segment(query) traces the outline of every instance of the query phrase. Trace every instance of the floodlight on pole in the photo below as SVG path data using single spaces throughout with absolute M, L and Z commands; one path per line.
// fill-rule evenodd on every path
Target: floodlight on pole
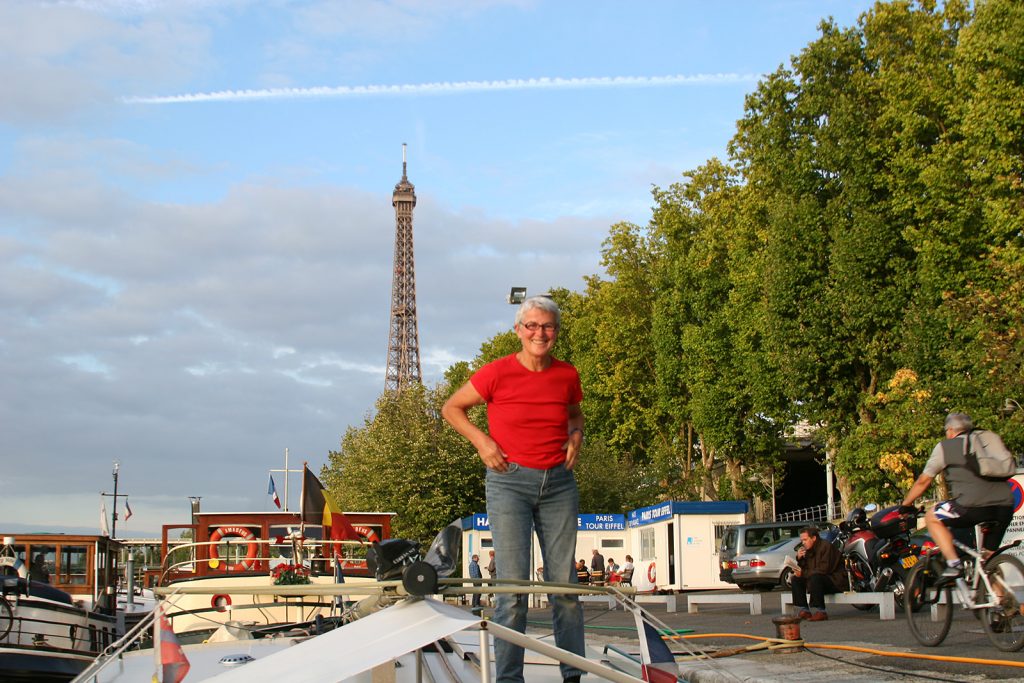
M 525 301 L 527 289 L 526 287 L 512 287 L 507 300 L 510 305 L 520 305 Z

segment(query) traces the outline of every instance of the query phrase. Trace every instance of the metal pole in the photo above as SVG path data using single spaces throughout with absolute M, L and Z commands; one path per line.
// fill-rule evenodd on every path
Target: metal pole
M 114 483 L 113 506 L 111 533 L 111 539 L 116 539 L 116 524 L 118 516 L 117 513 L 118 487 L 118 477 L 119 463 L 114 460 L 113 479 Z
M 488 631 L 484 628 L 479 629 L 480 641 L 480 648 L 479 657 L 480 661 L 481 683 L 490 683 L 491 677 L 490 641 Z
M 128 553 L 126 560 L 126 605 L 134 605 L 134 591 L 135 587 L 134 566 L 134 561 L 132 549 L 130 547 Z
M 833 469 L 832 468 L 832 456 L 830 452 L 826 452 L 826 479 L 827 501 L 827 506 L 826 519 L 830 520 L 835 516 L 834 507 Z
M 285 451 L 285 469 L 284 492 L 285 494 L 284 511 L 288 512 L 289 490 L 289 450 L 286 446 Z

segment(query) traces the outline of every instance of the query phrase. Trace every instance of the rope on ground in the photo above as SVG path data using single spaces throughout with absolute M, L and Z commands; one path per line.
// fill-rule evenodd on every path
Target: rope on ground
M 1024 662 L 999 659 L 991 659 L 942 655 L 923 654 L 907 652 L 896 652 L 867 647 L 821 643 L 808 643 L 802 640 L 789 640 L 738 633 L 709 633 L 707 634 L 667 635 L 666 638 L 676 639 L 723 638 L 735 638 L 756 640 L 776 644 L 772 646 L 749 646 L 745 648 L 737 648 L 730 652 L 737 654 L 775 647 L 796 647 L 801 646 L 808 649 L 827 649 L 856 652 L 886 657 L 923 660 L 940 662 L 1024 668 Z

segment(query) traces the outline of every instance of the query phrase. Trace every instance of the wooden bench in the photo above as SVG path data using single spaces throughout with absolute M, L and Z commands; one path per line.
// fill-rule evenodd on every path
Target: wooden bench
M 687 596 L 688 613 L 693 614 L 698 613 L 700 604 L 747 604 L 750 615 L 762 615 L 762 595 L 758 593 L 696 593 Z
M 895 620 L 895 605 L 894 592 L 848 592 L 824 595 L 826 604 L 877 604 L 879 608 L 879 615 L 881 620 Z M 788 607 L 792 607 L 792 593 L 784 592 L 781 597 L 781 606 L 783 615 L 788 613 Z

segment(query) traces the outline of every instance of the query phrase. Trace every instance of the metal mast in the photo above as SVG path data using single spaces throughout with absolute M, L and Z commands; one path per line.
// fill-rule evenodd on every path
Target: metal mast
M 413 236 L 413 212 L 416 202 L 414 187 L 407 179 L 406 146 L 403 142 L 403 152 L 402 179 L 396 184 L 393 195 L 396 222 L 391 311 L 385 390 L 399 392 L 410 384 L 422 382 L 418 342 L 418 330 L 416 306 Z

